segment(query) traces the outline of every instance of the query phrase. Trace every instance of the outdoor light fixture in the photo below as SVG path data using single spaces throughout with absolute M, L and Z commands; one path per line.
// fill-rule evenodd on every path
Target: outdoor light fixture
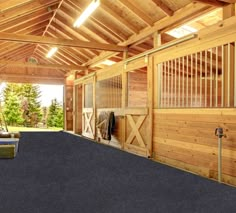
M 80 16 L 76 21 L 75 21 L 73 26 L 78 28 L 79 27 L 83 24 L 88 17 L 93 13 L 100 4 L 100 0 L 93 0 L 89 5 Z
M 49 58 L 53 56 L 56 52 L 58 49 L 57 47 L 53 47 L 47 54 L 46 57 Z

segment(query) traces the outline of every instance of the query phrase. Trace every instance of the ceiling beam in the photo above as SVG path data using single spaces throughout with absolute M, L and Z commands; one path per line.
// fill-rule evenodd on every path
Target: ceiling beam
M 119 42 L 124 41 L 128 38 L 120 29 L 120 28 L 115 25 L 112 25 L 109 19 L 101 18 L 99 13 L 99 9 L 95 14 L 95 15 L 92 14 L 88 20 L 82 25 L 88 29 L 92 29 L 92 33 L 93 32 L 100 36 L 104 34 L 108 34 L 107 38 L 104 39 L 109 43 L 115 43 L 115 44 Z M 78 12 L 75 11 L 75 9 L 82 12 L 82 8 L 78 5 L 78 1 L 72 0 L 70 0 L 70 5 L 67 1 L 62 8 L 61 6 L 60 10 L 64 11 L 63 12 L 71 17 L 73 21 L 78 17 Z M 109 41 L 109 39 L 113 41 L 114 42 Z M 103 4 L 102 2 L 101 5 Z
M 171 16 L 174 14 L 174 11 L 171 9 L 164 3 L 163 2 L 162 0 L 152 0 L 166 15 Z
M 24 0 L 26 1 L 18 0 L 9 0 L 5 1 L 1 1 L 0 4 L 0 10 L 3 11 L 10 9 L 14 7 L 16 7 L 22 5 L 23 3 L 32 2 L 34 1 L 32 0 Z
M 112 44 L 107 44 L 92 42 L 88 42 L 77 40 L 73 40 L 58 38 L 46 37 L 29 35 L 13 34 L 0 32 L 0 40 L 7 41 L 25 43 L 39 44 L 54 45 L 60 47 L 60 46 L 65 47 L 75 47 L 82 48 L 95 49 L 121 52 L 127 50 L 127 47 L 123 46 L 120 46 Z
M 50 14 L 52 12 L 48 12 L 45 8 L 43 8 L 34 13 L 33 17 L 32 14 L 28 14 L 24 16 L 10 20 L 6 21 L 7 22 L 0 23 L 0 31 L 7 31 L 8 29 L 15 28 L 17 26 L 19 26 L 25 23 L 29 23 L 27 22 L 34 20 L 38 20 L 43 16 L 46 14 Z
M 236 3 L 236 0 L 218 0 L 224 2 L 231 4 Z
M 44 9 L 42 8 L 46 9 L 58 3 L 58 0 L 48 0 L 48 2 L 44 4 L 42 4 L 41 0 L 35 0 L 37 1 L 29 2 L 25 4 L 20 7 L 13 8 L 5 11 L 1 11 L 0 16 L 0 23 L 2 23 L 11 20 L 19 18 L 29 14 L 31 14 L 38 11 L 39 10 Z M 53 9 L 52 7 L 51 9 Z
M 122 4 L 132 12 L 140 19 L 144 22 L 149 26 L 153 26 L 154 23 L 153 22 L 151 18 L 140 9 L 138 9 L 140 8 L 132 4 L 130 0 L 119 0 Z
M 164 32 L 168 30 L 181 25 L 199 16 L 208 12 L 212 11 L 213 8 L 208 5 L 203 4 L 194 2 L 190 4 L 183 8 L 175 12 L 173 16 L 169 17 L 166 17 L 156 22 L 153 27 L 148 27 L 143 30 L 138 34 L 131 36 L 127 41 L 120 43 L 118 44 L 127 46 L 143 40 L 150 36 L 152 36 L 154 32 L 160 31 Z M 93 58 L 93 59 L 89 61 L 84 65 L 88 65 L 95 64 L 110 57 L 112 57 L 117 54 L 113 52 L 103 52 L 98 56 Z
M 138 29 L 135 27 L 129 22 L 110 8 L 108 3 L 105 1 L 103 1 L 101 5 L 101 9 L 106 13 L 107 13 L 114 18 L 115 18 L 115 20 L 122 24 L 125 27 L 130 31 L 134 33 L 138 33 Z
M 12 67 L 27 67 L 36 68 L 53 69 L 57 69 L 74 70 L 86 70 L 87 68 L 88 67 L 82 66 L 73 65 L 69 65 L 51 64 L 35 64 L 26 62 L 8 61 L 4 60 L 0 60 L 0 64 L 1 66 Z
M 65 78 L 63 75 L 62 77 L 58 76 L 44 75 L 34 75 L 18 74 L 20 73 L 15 74 L 7 73 L 8 74 L 2 73 L 1 72 L 0 79 L 0 80 L 8 82 L 23 83 L 36 83 L 59 84 L 64 84 L 65 80 Z
M 228 3 L 216 0 L 194 0 L 194 2 L 198 2 L 210 5 L 216 7 L 222 7 L 226 5 Z

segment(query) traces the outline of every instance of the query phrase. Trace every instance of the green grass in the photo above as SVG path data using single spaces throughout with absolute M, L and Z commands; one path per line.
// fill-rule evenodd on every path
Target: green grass
M 63 129 L 61 128 L 52 127 L 48 128 L 40 128 L 26 127 L 22 127 L 8 126 L 8 131 L 11 132 L 27 131 L 59 131 Z

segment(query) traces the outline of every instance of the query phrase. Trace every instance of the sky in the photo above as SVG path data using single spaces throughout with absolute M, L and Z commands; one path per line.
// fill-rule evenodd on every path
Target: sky
M 41 84 L 40 87 L 41 95 L 40 99 L 42 107 L 46 106 L 47 107 L 51 104 L 51 100 L 56 98 L 58 102 L 63 103 L 63 85 L 47 85 Z
M 40 87 L 41 95 L 40 99 L 41 105 L 42 107 L 46 107 L 50 106 L 52 100 L 56 98 L 58 102 L 62 104 L 63 102 L 63 85 L 48 85 L 40 84 L 39 87 Z M 1 82 L 3 83 L 0 82 L 0 92 L 1 94 L 5 86 L 5 83 Z

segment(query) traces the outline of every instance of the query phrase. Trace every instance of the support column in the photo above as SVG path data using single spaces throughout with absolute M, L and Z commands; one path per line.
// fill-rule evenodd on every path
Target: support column
M 234 43 L 229 43 L 231 44 L 226 44 L 224 47 L 224 72 L 223 76 L 224 86 L 224 102 L 223 106 L 226 107 L 233 107 L 234 105 L 234 84 L 235 84 L 234 80 L 235 58 L 235 47 Z M 233 16 L 235 16 L 235 4 L 230 4 L 224 7 L 223 8 L 223 20 L 224 20 Z
M 73 131 L 73 91 L 74 77 L 75 76 L 71 75 L 67 77 L 65 81 L 64 92 L 64 130 L 69 131 Z
M 122 109 L 123 113 L 124 113 L 127 106 L 127 73 L 125 69 L 125 65 L 123 66 L 122 77 Z M 121 149 L 124 149 L 124 146 L 126 138 L 126 116 L 124 115 L 122 122 L 122 138 Z M 128 57 L 128 53 L 127 51 L 123 53 L 123 60 L 127 59 Z
M 153 94 L 155 94 L 155 99 L 154 97 L 153 102 L 154 108 L 159 108 L 160 104 L 160 92 L 161 86 L 160 71 L 161 67 L 155 63 L 155 57 L 153 60 L 153 74 L 154 78 L 153 87 Z M 153 44 L 154 48 L 160 47 L 162 43 L 161 40 L 161 34 L 159 32 L 155 32 L 153 35 Z

